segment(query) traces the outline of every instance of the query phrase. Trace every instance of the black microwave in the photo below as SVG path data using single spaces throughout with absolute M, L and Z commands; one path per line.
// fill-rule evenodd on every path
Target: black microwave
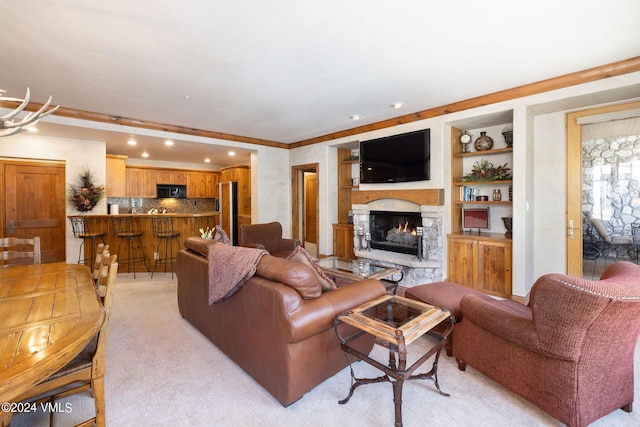
M 186 198 L 186 185 L 175 185 L 157 184 L 157 198 Z

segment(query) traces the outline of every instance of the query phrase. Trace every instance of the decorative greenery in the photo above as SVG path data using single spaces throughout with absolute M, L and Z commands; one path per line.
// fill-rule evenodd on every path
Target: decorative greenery
M 92 172 L 87 168 L 84 172 L 79 173 L 78 180 L 76 185 L 70 184 L 68 190 L 68 203 L 80 212 L 84 212 L 91 211 L 105 195 L 105 187 L 102 185 L 95 185 L 93 181 Z
M 208 227 L 206 229 L 200 228 L 199 231 L 201 235 L 201 238 L 209 240 L 212 240 L 215 232 L 216 231 L 216 227 L 214 225 L 214 228 L 212 229 Z
M 464 182 L 509 180 L 511 179 L 510 170 L 506 163 L 496 167 L 490 162 L 484 159 L 475 162 L 470 173 L 462 177 Z

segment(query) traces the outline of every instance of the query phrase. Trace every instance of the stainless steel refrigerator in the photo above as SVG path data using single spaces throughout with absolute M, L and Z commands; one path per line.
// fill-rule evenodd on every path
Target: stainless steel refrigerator
M 219 193 L 220 219 L 219 223 L 227 234 L 234 247 L 238 245 L 238 209 L 237 186 L 237 182 L 229 181 L 227 182 L 219 182 Z

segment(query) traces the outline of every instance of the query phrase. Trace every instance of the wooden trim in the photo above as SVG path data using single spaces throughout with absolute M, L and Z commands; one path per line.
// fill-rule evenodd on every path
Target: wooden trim
M 53 115 L 79 119 L 184 134 L 286 149 L 291 149 L 337 139 L 354 135 L 404 124 L 505 101 L 617 76 L 634 72 L 640 71 L 640 56 L 623 60 L 508 89 L 401 116 L 300 141 L 289 144 L 273 141 L 206 130 L 197 129 L 136 119 L 61 107 Z M 25 111 L 37 111 L 44 104 L 31 102 L 26 106 Z M 0 108 L 9 105 L 16 106 L 18 102 L 0 101 Z
M 582 252 L 583 248 L 582 233 L 584 229 L 582 211 L 582 128 L 576 121 L 581 117 L 640 108 L 640 100 L 635 102 L 619 104 L 567 113 L 566 118 L 566 135 L 567 140 L 566 149 L 566 179 L 567 197 L 566 201 L 567 211 L 566 223 L 567 267 L 567 274 L 578 277 L 582 277 L 583 271 L 583 263 Z M 568 228 L 569 220 L 574 222 L 574 237 L 570 239 Z
M 377 200 L 386 198 L 407 200 L 422 205 L 444 205 L 444 189 L 423 189 L 419 190 L 379 190 L 357 191 L 352 191 L 352 204 L 365 204 Z
M 290 144 L 290 148 L 294 148 L 350 136 L 366 132 L 373 131 L 457 112 L 483 106 L 541 93 L 630 73 L 640 71 L 640 56 L 560 76 L 521 86 L 492 93 L 445 105 L 378 122 L 325 135 Z

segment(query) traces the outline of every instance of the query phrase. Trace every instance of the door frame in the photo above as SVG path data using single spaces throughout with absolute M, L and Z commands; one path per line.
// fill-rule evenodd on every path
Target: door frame
M 578 122 L 578 118 L 640 108 L 640 101 L 588 109 L 575 112 L 567 113 L 566 117 L 567 135 L 567 163 L 566 167 L 567 173 L 566 181 L 567 197 L 566 204 L 567 208 L 566 217 L 566 224 L 567 228 L 566 239 L 567 255 L 566 253 L 567 274 L 576 277 L 582 277 L 583 271 L 582 249 L 583 245 L 582 236 L 583 229 L 582 216 L 582 127 Z M 579 191 L 570 191 L 573 189 L 579 189 Z M 573 237 L 570 236 L 573 230 Z
M 319 163 L 308 164 L 292 166 L 291 171 L 292 205 L 292 237 L 295 239 L 302 239 L 303 235 L 302 230 L 302 226 L 304 219 L 301 217 L 304 211 L 304 172 L 311 172 L 316 174 L 316 206 L 319 207 L 319 184 L 320 180 L 319 169 Z M 316 217 L 316 243 L 319 247 L 320 242 L 319 237 L 319 227 L 320 226 L 319 211 Z

